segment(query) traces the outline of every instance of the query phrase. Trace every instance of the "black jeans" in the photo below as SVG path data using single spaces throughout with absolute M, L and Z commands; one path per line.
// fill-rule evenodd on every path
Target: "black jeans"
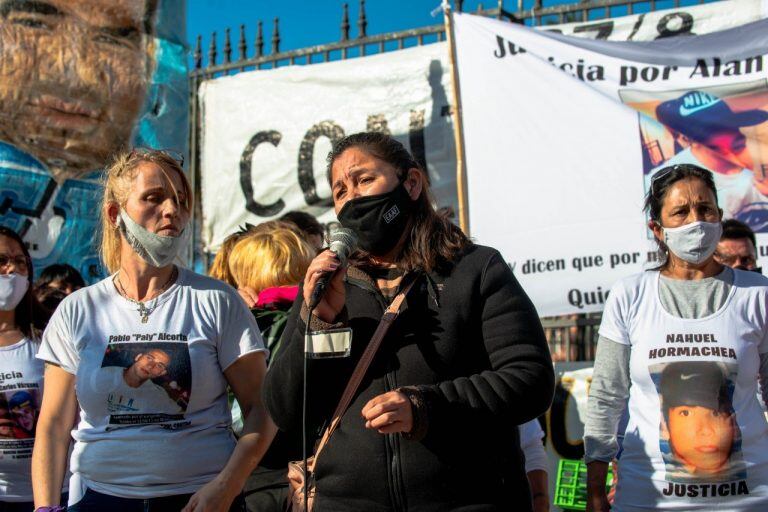
M 77 503 L 67 508 L 67 512 L 180 512 L 186 505 L 193 494 L 186 494 L 155 498 L 143 499 L 134 499 L 117 497 L 97 492 L 91 489 L 87 489 L 82 499 Z M 242 495 L 237 497 L 230 508 L 230 512 L 245 512 L 245 505 Z

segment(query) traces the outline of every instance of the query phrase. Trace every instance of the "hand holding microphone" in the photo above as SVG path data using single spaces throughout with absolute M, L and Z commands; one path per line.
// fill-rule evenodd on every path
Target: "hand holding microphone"
M 320 319 L 329 323 L 333 322 L 343 308 L 345 301 L 344 277 L 346 273 L 346 264 L 348 256 L 356 249 L 357 239 L 350 229 L 340 228 L 331 235 L 329 242 L 329 249 L 319 254 L 310 264 L 305 276 L 303 289 L 304 301 L 310 308 L 314 308 L 314 314 Z

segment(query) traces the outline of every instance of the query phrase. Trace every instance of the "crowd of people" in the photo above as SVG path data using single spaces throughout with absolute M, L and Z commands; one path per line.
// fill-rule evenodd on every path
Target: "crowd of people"
M 178 253 L 187 240 L 194 195 L 179 160 L 164 150 L 135 149 L 116 155 L 106 169 L 102 206 L 101 257 L 110 276 L 88 287 L 74 268 L 55 264 L 36 275 L 21 236 L 0 227 L 0 451 L 0 511 L 286 511 L 353 511 L 550 510 L 546 457 L 538 418 L 549 408 L 555 387 L 552 359 L 537 312 L 498 251 L 472 242 L 433 202 L 428 174 L 397 140 L 381 133 L 358 133 L 335 143 L 328 157 L 327 177 L 338 222 L 356 239 L 348 254 L 327 249 L 325 228 L 307 213 L 291 212 L 278 219 L 244 227 L 225 239 L 205 277 L 179 265 Z M 588 469 L 588 510 L 761 510 L 768 506 L 768 426 L 758 396 L 768 373 L 768 281 L 759 273 L 755 235 L 739 221 L 723 220 L 711 172 L 694 165 L 681 163 L 655 173 L 646 201 L 650 229 L 659 243 L 661 265 L 620 281 L 611 290 L 601 324 L 585 427 L 585 459 Z M 618 462 L 617 487 L 609 494 L 605 484 L 610 464 Z M 304 476 L 287 470 L 293 463 Z

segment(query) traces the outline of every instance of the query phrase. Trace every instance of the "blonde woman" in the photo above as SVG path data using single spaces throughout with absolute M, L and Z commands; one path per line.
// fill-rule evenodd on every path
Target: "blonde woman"
M 262 336 L 270 350 L 270 357 L 278 353 L 281 336 L 287 321 L 290 309 L 298 293 L 298 286 L 315 254 L 315 250 L 296 230 L 292 224 L 276 221 L 272 221 L 256 226 L 253 232 L 240 239 L 231 251 L 229 258 L 229 269 L 242 296 L 253 303 L 251 310 L 261 330 Z M 246 488 L 246 498 L 249 510 L 283 512 L 288 494 L 286 469 L 288 461 L 302 457 L 300 432 L 279 431 L 258 469 L 249 478 Z
M 136 150 L 119 156 L 108 169 L 104 192 L 102 256 L 111 276 L 96 284 L 79 290 L 63 300 L 44 333 L 38 357 L 46 361 L 46 384 L 32 464 L 35 505 L 44 510 L 57 510 L 70 430 L 79 404 L 81 418 L 72 434 L 76 442 L 71 461 L 73 472 L 84 487 L 82 498 L 68 508 L 71 512 L 154 510 L 187 512 L 245 510 L 241 492 L 246 479 L 267 448 L 276 431 L 261 402 L 261 386 L 266 370 L 266 352 L 254 319 L 231 287 L 172 264 L 185 240 L 193 196 L 179 161 L 163 151 Z M 230 385 L 244 412 L 244 430 L 238 441 L 232 434 L 226 388 Z
M 262 334 L 266 335 L 268 327 L 274 322 L 267 320 L 273 316 L 268 312 L 279 311 L 288 311 L 298 292 L 298 286 L 315 254 L 313 247 L 295 231 L 292 225 L 278 221 L 266 223 L 255 228 L 255 232 L 244 236 L 236 243 L 229 256 L 229 270 L 241 294 L 256 315 Z M 272 343 L 277 341 L 272 335 L 264 339 L 273 356 Z

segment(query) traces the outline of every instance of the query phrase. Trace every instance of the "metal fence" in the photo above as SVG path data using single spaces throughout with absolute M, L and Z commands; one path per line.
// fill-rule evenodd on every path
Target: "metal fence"
M 197 92 L 201 83 L 214 78 L 246 71 L 269 69 L 290 65 L 307 65 L 398 50 L 412 46 L 419 46 L 445 40 L 445 32 L 443 23 L 420 28 L 374 35 L 367 34 L 368 21 L 365 8 L 365 0 L 360 0 L 356 23 L 357 33 L 352 37 L 348 4 L 344 4 L 341 14 L 340 41 L 287 51 L 281 51 L 280 19 L 272 19 L 272 32 L 269 40 L 264 36 L 264 22 L 258 21 L 251 44 L 245 25 L 240 25 L 236 43 L 230 29 L 225 30 L 221 45 L 215 31 L 211 36 L 204 56 L 203 37 L 198 34 L 193 54 L 192 69 L 190 73 L 190 172 L 196 196 L 199 197 L 200 116 Z M 663 8 L 681 7 L 681 0 L 596 0 L 584 0 L 569 4 L 543 7 L 542 0 L 536 0 L 531 9 L 524 9 L 523 0 L 518 0 L 517 9 L 514 13 L 504 9 L 502 0 L 498 0 L 496 8 L 486 9 L 480 4 L 477 14 L 532 26 L 539 26 L 560 23 L 593 21 L 632 13 L 638 10 L 645 12 Z M 591 314 L 542 319 L 554 360 L 561 361 L 590 360 L 594 358 L 600 314 Z M 462 13 L 463 1 L 455 1 L 455 9 Z M 198 200 L 195 215 L 198 220 L 202 218 Z M 267 42 L 271 51 L 265 52 Z M 704 3 L 704 0 L 685 3 Z

